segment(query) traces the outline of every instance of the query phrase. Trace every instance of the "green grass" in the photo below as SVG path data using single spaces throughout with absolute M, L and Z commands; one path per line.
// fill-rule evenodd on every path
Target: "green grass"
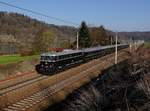
M 145 44 L 144 42 L 144 47 L 146 48 L 150 48 L 150 42 L 146 42 Z
M 21 61 L 30 60 L 35 59 L 39 57 L 38 55 L 28 56 L 23 56 L 23 57 L 18 54 L 14 55 L 6 55 L 0 56 L 0 64 L 6 64 L 13 63 Z

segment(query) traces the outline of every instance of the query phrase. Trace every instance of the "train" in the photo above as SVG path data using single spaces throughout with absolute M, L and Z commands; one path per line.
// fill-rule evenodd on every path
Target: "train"
M 69 67 L 71 67 L 79 64 L 84 63 L 90 60 L 94 59 L 99 58 L 108 54 L 115 52 L 115 45 L 110 45 L 108 46 L 102 46 L 90 48 L 86 48 L 79 50 L 69 50 L 61 52 L 52 52 L 42 53 L 40 56 L 40 63 L 35 66 L 36 71 L 41 74 L 51 75 L 58 71 L 65 69 Z M 117 50 L 125 49 L 126 48 L 130 46 L 127 44 L 118 44 L 117 46 Z

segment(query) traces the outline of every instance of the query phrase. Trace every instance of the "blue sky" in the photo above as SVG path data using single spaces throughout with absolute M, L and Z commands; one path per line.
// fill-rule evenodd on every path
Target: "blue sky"
M 85 21 L 91 26 L 96 26 L 103 25 L 108 29 L 115 31 L 150 31 L 150 0 L 0 0 L 1 1 L 5 2 L 10 3 L 17 6 L 29 9 L 46 14 L 47 15 L 53 16 L 59 18 L 67 20 L 72 21 L 79 24 L 84 20 Z M 23 11 L 0 4 L 0 11 L 16 12 L 24 14 L 36 19 L 44 21 L 51 24 L 68 25 L 73 25 L 71 24 L 65 24 L 61 22 L 57 21 L 41 16 L 32 14 L 28 12 Z

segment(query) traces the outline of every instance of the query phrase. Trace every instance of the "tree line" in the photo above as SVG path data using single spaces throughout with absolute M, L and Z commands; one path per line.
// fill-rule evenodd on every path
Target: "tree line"
M 78 31 L 78 35 L 79 49 L 93 47 L 100 46 L 109 45 L 114 43 L 114 37 L 112 35 L 108 34 L 107 30 L 102 26 L 98 27 L 89 27 L 85 24 L 87 23 L 83 21 L 80 26 L 78 30 L 76 31 Z M 42 30 L 38 32 L 36 38 L 35 37 L 35 41 L 34 45 L 35 43 L 34 49 L 35 47 L 35 51 L 39 52 L 43 52 L 48 51 L 48 48 L 52 47 L 54 47 L 50 45 L 54 42 L 55 35 L 49 30 Z M 70 43 L 70 41 L 63 41 L 62 46 L 60 47 L 65 48 L 74 48 L 75 50 L 77 41 L 77 38 L 74 42 Z
M 107 30 L 103 27 L 105 26 L 95 27 L 89 27 L 89 29 L 84 21 L 81 23 L 81 25 L 79 29 L 79 46 L 80 48 L 84 48 L 98 46 L 110 45 L 112 41 L 113 44 L 114 40 L 113 38 L 114 38 L 112 35 L 108 34 Z
M 10 35 L 14 38 L 16 39 L 17 49 L 19 49 L 19 53 L 23 51 L 26 52 L 31 51 L 37 53 L 46 52 L 50 48 L 71 48 L 75 49 L 76 47 L 76 37 L 77 31 L 79 34 L 79 49 L 83 48 L 92 47 L 100 45 L 105 45 L 110 44 L 110 39 L 109 35 L 103 26 L 97 27 L 87 27 L 86 22 L 82 22 L 79 28 L 72 27 L 66 26 L 59 26 L 51 24 L 47 24 L 43 22 L 31 18 L 25 15 L 23 15 L 16 13 L 0 12 L 0 26 L 1 24 L 0 31 L 0 35 L 2 36 L 7 35 L 5 36 Z M 1 36 L 0 39 L 1 41 Z M 11 36 L 10 39 L 11 41 Z

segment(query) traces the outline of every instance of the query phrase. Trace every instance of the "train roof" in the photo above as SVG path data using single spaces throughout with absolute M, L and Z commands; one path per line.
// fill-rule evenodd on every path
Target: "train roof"
M 108 46 L 102 46 L 90 48 L 86 48 L 82 50 L 84 50 L 84 52 L 92 51 L 101 50 L 113 47 L 115 46 L 113 45 L 114 46 L 110 45 Z
M 85 52 L 89 52 L 92 51 L 101 50 L 109 48 L 112 48 L 116 46 L 114 45 L 110 45 L 106 46 L 102 46 L 90 48 L 81 49 Z M 121 46 L 126 45 L 128 44 L 118 44 L 118 46 Z
M 108 48 L 112 48 L 116 46 L 114 45 L 111 45 L 107 46 L 102 46 L 90 48 L 85 48 L 81 50 L 66 50 L 62 52 L 49 52 L 41 54 L 41 56 L 57 56 L 70 54 L 82 52 L 89 52 L 99 50 L 107 49 Z M 118 46 L 121 46 L 126 45 L 128 44 L 118 44 Z
M 70 54 L 82 52 L 81 50 L 65 50 L 67 51 L 59 52 L 49 52 L 41 54 L 41 56 L 58 56 Z

